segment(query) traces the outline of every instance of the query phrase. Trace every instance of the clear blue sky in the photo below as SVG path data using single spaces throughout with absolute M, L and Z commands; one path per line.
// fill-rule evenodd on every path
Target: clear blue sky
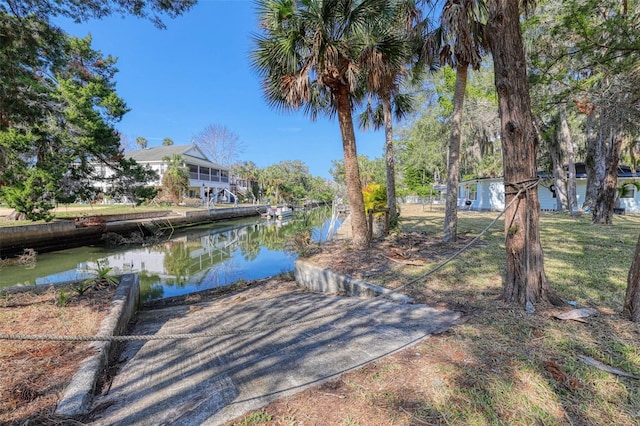
M 328 178 L 331 161 L 343 158 L 338 119 L 321 118 L 314 123 L 301 112 L 283 112 L 271 109 L 264 100 L 258 76 L 249 66 L 249 55 L 253 46 L 251 36 L 258 30 L 254 2 L 247 0 L 201 0 L 194 8 L 183 16 L 173 20 L 165 19 L 167 30 L 157 29 L 151 22 L 131 17 L 114 16 L 81 24 L 60 20 L 53 20 L 72 35 L 84 37 L 91 32 L 94 49 L 118 58 L 117 91 L 131 110 L 117 126 L 118 130 L 132 140 L 139 136 L 147 137 L 150 146 L 158 146 L 166 136 L 178 144 L 187 144 L 208 125 L 222 125 L 237 134 L 245 147 L 241 160 L 252 160 L 261 168 L 285 160 L 300 160 L 307 164 L 311 174 Z M 356 124 L 358 152 L 371 158 L 382 156 L 384 139 L 383 132 L 359 132 Z

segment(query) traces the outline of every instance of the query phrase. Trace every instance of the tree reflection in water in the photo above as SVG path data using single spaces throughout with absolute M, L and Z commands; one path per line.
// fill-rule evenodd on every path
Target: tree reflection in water
M 11 266 L 3 268 L 0 286 L 8 286 L 20 283 L 35 284 L 50 284 L 85 278 L 84 274 L 96 269 L 98 264 L 110 266 L 112 275 L 134 272 L 139 276 L 142 302 L 227 285 L 241 279 L 252 280 L 274 275 L 292 270 L 297 253 L 291 251 L 296 245 L 289 242 L 296 239 L 302 239 L 308 244 L 317 244 L 319 240 L 316 235 L 321 235 L 327 227 L 329 212 L 325 209 L 316 209 L 304 214 L 298 214 L 286 221 L 258 220 L 243 220 L 212 223 L 205 226 L 190 228 L 175 234 L 173 239 L 151 246 L 139 246 L 117 247 L 93 246 L 57 252 L 39 254 L 36 268 L 28 269 Z M 5 278 L 15 277 L 15 283 Z
M 153 288 L 159 287 L 164 289 L 162 297 L 228 285 L 240 279 L 256 279 L 292 270 L 297 250 L 307 250 L 307 245 L 318 244 L 327 239 L 328 209 L 315 209 L 284 221 L 262 220 L 258 222 L 203 228 L 191 231 L 186 235 L 164 243 L 162 248 L 163 256 L 164 277 L 154 284 Z M 144 300 L 158 299 L 158 291 L 153 291 L 144 295 Z

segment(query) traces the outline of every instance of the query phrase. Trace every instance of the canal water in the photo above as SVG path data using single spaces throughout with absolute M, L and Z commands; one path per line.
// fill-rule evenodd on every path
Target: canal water
M 323 243 L 337 228 L 340 222 L 332 224 L 326 215 L 317 214 L 301 219 L 293 219 L 282 221 L 247 219 L 213 223 L 174 233 L 171 237 L 153 245 L 143 246 L 114 246 L 96 245 L 38 254 L 35 264 L 7 266 L 0 269 L 0 287 L 56 284 L 83 280 L 93 277 L 99 269 L 111 268 L 110 275 L 117 275 L 134 272 L 140 277 L 141 297 L 143 301 L 164 298 L 227 285 L 240 280 L 253 280 L 291 271 L 297 254 L 293 237 L 305 229 L 312 229 L 312 244 Z

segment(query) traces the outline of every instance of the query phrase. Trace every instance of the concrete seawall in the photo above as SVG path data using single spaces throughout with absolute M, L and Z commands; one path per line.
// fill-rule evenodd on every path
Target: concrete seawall
M 0 227 L 0 257 L 7 257 L 19 254 L 25 249 L 31 248 L 37 251 L 51 251 L 59 248 L 77 246 L 87 244 L 93 242 L 98 241 L 104 230 L 99 227 L 86 227 L 78 228 L 73 220 L 64 220 L 45 224 L 40 224 L 6 227 Z
M 239 207 L 197 210 L 182 212 L 159 211 L 135 213 L 116 215 L 94 215 L 81 217 L 85 221 L 95 219 L 100 223 L 94 225 L 78 224 L 73 220 L 57 220 L 50 223 L 4 227 L 0 227 L 0 257 L 8 257 L 18 255 L 25 249 L 30 248 L 40 252 L 54 251 L 64 248 L 75 247 L 99 242 L 102 235 L 107 232 L 120 233 L 124 234 L 139 230 L 141 226 L 151 222 L 170 227 L 177 228 L 221 220 L 258 216 L 266 211 L 266 206 L 252 206 L 248 207 Z

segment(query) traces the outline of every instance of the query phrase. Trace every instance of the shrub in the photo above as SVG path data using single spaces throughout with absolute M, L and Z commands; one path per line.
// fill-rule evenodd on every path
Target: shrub
M 379 184 L 372 183 L 363 188 L 363 196 L 364 200 L 365 212 L 371 209 L 375 209 L 386 208 L 387 206 L 386 188 Z

